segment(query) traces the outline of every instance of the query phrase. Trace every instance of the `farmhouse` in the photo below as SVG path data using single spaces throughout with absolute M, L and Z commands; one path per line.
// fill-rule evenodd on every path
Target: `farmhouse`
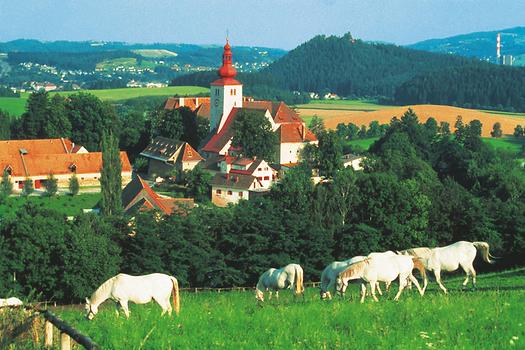
M 366 157 L 353 154 L 346 154 L 342 156 L 342 162 L 344 167 L 352 167 L 354 171 L 355 170 L 357 171 L 359 170 L 363 170 L 363 166 L 362 163 Z
M 102 152 L 89 152 L 83 147 L 75 144 L 68 139 L 61 138 L 59 139 L 17 140 L 0 141 L 0 170 L 8 173 L 16 189 L 22 189 L 25 179 L 32 179 L 35 189 L 42 188 L 51 173 L 58 181 L 58 187 L 68 188 L 70 178 L 76 173 L 80 186 L 99 186 L 100 172 L 102 165 Z M 127 184 L 131 179 L 132 168 L 126 153 L 120 151 L 120 157 L 122 165 L 122 181 L 123 185 Z
M 162 137 L 157 137 L 139 154 L 148 159 L 148 176 L 152 177 L 157 176 L 167 176 L 175 170 L 179 172 L 182 172 L 186 170 L 192 170 L 196 165 L 200 163 L 203 159 L 197 151 L 186 142 L 177 142 L 171 139 Z
M 159 196 L 139 175 L 134 175 L 132 181 L 128 183 L 122 192 L 122 203 L 125 213 L 129 215 L 139 212 L 153 210 L 157 210 L 167 215 L 169 215 L 175 212 L 181 214 L 194 207 L 194 200 L 189 198 L 167 198 Z

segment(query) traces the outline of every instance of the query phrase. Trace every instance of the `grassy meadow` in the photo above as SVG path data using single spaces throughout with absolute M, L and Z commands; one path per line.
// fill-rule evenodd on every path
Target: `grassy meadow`
M 45 208 L 53 209 L 65 215 L 70 216 L 78 215 L 82 213 L 82 209 L 92 208 L 99 202 L 101 197 L 100 193 L 85 193 L 74 196 L 64 195 L 51 197 L 43 196 L 31 196 L 27 197 L 19 196 L 10 196 L 2 203 L 0 203 L 0 218 L 16 212 L 18 208 L 22 207 L 26 202 L 30 202 L 36 205 L 41 205 L 47 207 Z
M 88 335 L 104 349 L 340 349 L 525 349 L 525 268 L 501 273 L 482 274 L 478 276 L 478 287 L 476 291 L 459 289 L 463 277 L 445 276 L 444 283 L 449 289 L 449 295 L 442 295 L 432 280 L 423 299 L 414 291 L 404 292 L 399 302 L 392 301 L 398 285 L 392 285 L 392 290 L 377 303 L 368 300 L 363 304 L 358 303 L 358 284 L 351 285 L 345 300 L 337 298 L 332 301 L 320 302 L 317 288 L 308 288 L 305 299 L 294 300 L 289 291 L 283 291 L 279 300 L 269 300 L 264 305 L 256 304 L 253 292 L 223 292 L 181 293 L 181 314 L 177 317 L 160 317 L 160 309 L 156 304 L 140 305 L 131 304 L 131 317 L 127 321 L 123 315 L 117 316 L 112 302 L 105 303 L 94 321 L 86 321 L 81 306 L 55 309 L 57 314 L 82 332 Z
M 157 88 L 130 88 L 112 89 L 90 90 L 82 90 L 62 92 L 51 92 L 50 95 L 59 94 L 65 96 L 80 92 L 90 93 L 105 101 L 115 102 L 139 97 L 150 96 L 163 96 L 167 97 L 175 95 L 192 95 L 209 93 L 209 89 L 195 86 L 169 86 L 171 87 Z M 10 115 L 19 116 L 25 111 L 26 102 L 30 94 L 28 93 L 22 93 L 20 98 L 0 97 L 0 109 L 7 111 Z

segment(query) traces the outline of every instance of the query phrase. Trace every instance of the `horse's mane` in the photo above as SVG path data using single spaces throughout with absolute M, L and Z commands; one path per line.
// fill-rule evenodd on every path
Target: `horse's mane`
M 369 263 L 370 258 L 367 258 L 363 260 L 352 264 L 342 272 L 339 275 L 340 278 L 349 278 L 349 279 L 360 276 L 365 268 Z
M 112 277 L 107 280 L 99 286 L 96 291 L 92 294 L 91 298 L 91 302 L 93 302 L 99 298 L 102 294 L 106 295 L 108 290 L 112 288 L 115 278 L 119 275 Z

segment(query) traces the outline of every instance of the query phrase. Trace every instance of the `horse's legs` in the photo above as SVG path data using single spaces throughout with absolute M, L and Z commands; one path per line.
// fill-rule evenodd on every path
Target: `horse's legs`
M 421 289 L 419 283 L 415 277 L 411 274 L 408 277 L 408 283 L 410 283 L 412 282 L 416 287 L 421 296 L 425 295 L 424 294 L 424 290 Z
M 372 297 L 375 302 L 378 302 L 378 298 L 377 298 L 375 293 L 375 289 L 377 285 L 377 281 L 375 280 L 369 282 L 371 289 L 371 293 Z
M 391 282 L 385 282 L 385 291 L 388 292 L 389 292 L 391 286 Z
M 272 298 L 272 294 L 273 294 L 272 290 L 270 290 L 268 291 L 269 295 L 268 300 L 271 300 Z
M 172 309 L 169 296 L 168 294 L 168 297 L 163 300 L 161 300 L 154 298 L 154 299 L 159 305 L 162 309 L 161 316 L 163 316 L 167 311 L 171 317 Z
M 472 278 L 472 283 L 473 289 L 476 289 L 476 272 L 472 266 L 470 267 L 470 271 Z
M 378 281 L 376 284 L 377 290 L 379 295 L 382 296 L 383 294 L 380 287 L 380 283 Z
M 407 283 L 407 276 L 401 275 L 400 273 L 399 278 L 399 288 L 398 292 L 393 300 L 398 301 L 403 290 Z
M 435 269 L 434 272 L 434 276 L 435 274 L 436 281 L 441 289 L 442 289 L 445 294 L 447 294 L 447 290 L 444 286 L 441 281 L 440 271 L 439 269 Z
M 362 283 L 361 286 L 361 298 L 360 302 L 363 303 L 365 299 L 367 291 L 367 288 L 365 283 Z
M 276 289 L 275 294 L 276 299 L 279 299 L 279 291 L 277 290 Z
M 463 288 L 467 286 L 469 280 L 470 270 L 469 266 L 465 264 L 460 264 L 466 275 L 466 277 L 462 285 Z
M 119 303 L 117 302 L 115 302 L 115 308 L 116 316 L 119 317 Z
M 126 300 L 121 300 L 123 299 L 119 300 L 120 305 L 122 308 L 127 318 L 129 318 L 130 314 L 130 312 L 128 306 L 128 301 Z

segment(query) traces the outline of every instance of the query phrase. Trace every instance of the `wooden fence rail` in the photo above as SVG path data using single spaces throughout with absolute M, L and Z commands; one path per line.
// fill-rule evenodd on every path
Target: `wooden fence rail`
M 181 291 L 194 292 L 194 293 L 201 292 L 205 292 L 207 291 L 212 292 L 233 291 L 248 291 L 253 290 L 256 288 L 254 287 L 229 287 L 221 288 L 201 287 L 197 287 L 195 288 L 180 288 Z M 320 283 L 321 282 L 305 282 L 303 287 L 319 287 Z
M 44 333 L 44 344 L 45 348 L 53 348 L 53 327 L 56 327 L 60 332 L 60 350 L 71 350 L 71 339 L 88 350 L 101 348 L 90 338 L 84 335 L 53 314 L 53 313 L 48 310 L 38 310 L 45 320 Z

